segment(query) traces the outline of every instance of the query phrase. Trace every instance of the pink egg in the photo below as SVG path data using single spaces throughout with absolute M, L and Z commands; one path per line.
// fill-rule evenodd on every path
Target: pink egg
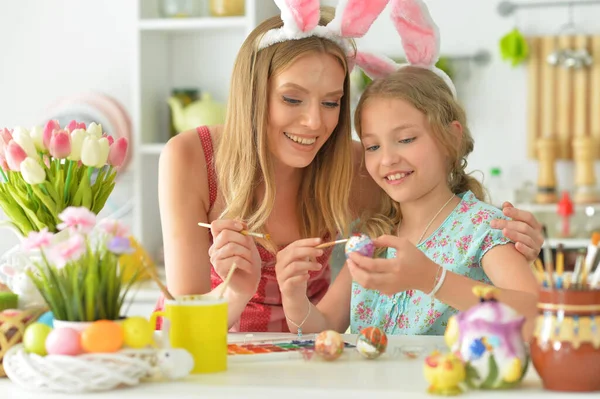
M 63 328 L 59 328 L 53 329 L 47 337 L 45 342 L 46 350 L 49 355 L 63 355 L 74 356 L 79 354 L 83 351 L 81 346 L 80 333 L 74 329 L 65 327 Z

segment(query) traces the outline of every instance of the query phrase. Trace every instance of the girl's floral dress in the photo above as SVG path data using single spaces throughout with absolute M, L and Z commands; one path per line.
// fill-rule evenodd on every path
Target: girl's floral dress
M 464 275 L 472 279 L 486 283 L 490 282 L 481 265 L 481 261 L 486 252 L 497 245 L 505 244 L 510 242 L 500 230 L 490 228 L 490 221 L 501 218 L 507 219 L 498 208 L 478 200 L 472 192 L 468 191 L 459 195 L 462 200 L 437 230 L 419 244 L 418 248 L 436 263 L 455 273 Z M 449 318 L 456 310 L 416 289 L 397 293 L 391 296 L 381 294 L 375 290 L 366 289 L 353 281 L 351 307 L 351 333 L 358 333 L 366 326 L 378 326 L 388 334 L 397 335 L 443 335 Z M 386 258 L 396 257 L 396 249 L 388 248 Z

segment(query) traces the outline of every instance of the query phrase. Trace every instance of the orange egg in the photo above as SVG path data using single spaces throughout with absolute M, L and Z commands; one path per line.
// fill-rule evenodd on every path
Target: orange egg
M 115 352 L 122 348 L 124 340 L 124 335 L 122 327 L 116 322 L 108 320 L 100 320 L 94 322 L 82 332 L 81 337 L 81 343 L 82 347 L 86 352 L 93 353 L 110 353 Z

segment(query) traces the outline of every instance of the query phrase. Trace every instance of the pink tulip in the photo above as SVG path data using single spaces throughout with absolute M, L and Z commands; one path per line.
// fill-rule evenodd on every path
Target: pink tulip
M 44 128 L 43 135 L 43 143 L 45 148 L 49 148 L 51 139 L 53 134 L 54 130 L 60 130 L 60 125 L 58 121 L 59 120 L 49 120 L 45 126 Z
M 10 131 L 6 128 L 2 128 L 4 129 L 0 129 L 0 148 L 2 148 L 2 143 L 4 143 L 4 145 L 8 145 L 8 144 L 12 139 L 12 135 Z
M 111 146 L 108 158 L 108 163 L 112 166 L 116 167 L 120 167 L 123 163 L 127 154 L 128 146 L 128 142 L 125 137 L 121 137 L 114 142 Z
M 103 136 L 106 137 L 109 143 L 109 147 L 110 145 L 111 147 L 114 142 L 114 138 L 111 136 L 105 133 L 104 134 Z
M 6 148 L 6 152 L 5 155 L 8 167 L 13 171 L 20 171 L 20 163 L 26 159 L 27 155 L 23 148 L 13 140 L 11 140 Z
M 65 129 L 69 132 L 71 132 L 76 129 L 81 129 L 85 130 L 86 129 L 86 125 L 84 122 L 80 122 L 80 123 L 74 120 L 71 120 Z
M 7 171 L 10 170 L 4 152 L 0 152 L 0 167 L 3 171 Z
M 58 269 L 62 268 L 69 262 L 75 261 L 79 260 L 86 250 L 86 245 L 84 239 L 81 235 L 73 235 L 67 240 L 59 243 L 53 247 L 49 256 Z
M 71 152 L 71 138 L 69 132 L 66 130 L 55 130 L 51 138 L 49 149 L 51 155 L 56 158 L 61 159 L 66 158 Z

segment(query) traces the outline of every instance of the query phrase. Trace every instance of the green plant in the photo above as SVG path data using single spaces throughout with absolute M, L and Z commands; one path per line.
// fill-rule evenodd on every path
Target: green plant
M 103 220 L 96 224 L 96 216 L 86 208 L 69 207 L 58 216 L 63 221 L 58 226 L 59 231 L 68 230 L 69 236 L 57 241 L 56 236 L 45 229 L 39 232 L 31 232 L 23 242 L 24 249 L 28 251 L 39 251 L 40 256 L 26 272 L 42 296 L 57 320 L 70 321 L 93 321 L 102 319 L 117 320 L 122 316 L 121 311 L 128 291 L 138 278 L 140 269 L 129 279 L 123 279 L 124 269 L 118 264 L 121 255 L 132 251 L 125 227 L 117 221 Z

